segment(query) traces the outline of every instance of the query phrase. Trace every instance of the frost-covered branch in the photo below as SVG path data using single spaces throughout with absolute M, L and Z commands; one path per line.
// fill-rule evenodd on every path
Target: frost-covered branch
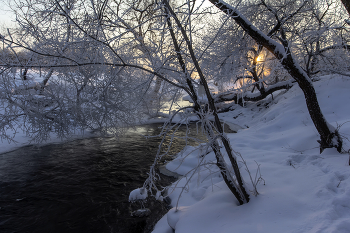
M 279 82 L 266 88 L 264 93 L 263 94 L 259 92 L 260 93 L 239 93 L 235 92 L 229 93 L 222 93 L 214 96 L 215 102 L 218 103 L 228 101 L 234 101 L 236 105 L 237 104 L 241 104 L 243 100 L 244 101 L 258 101 L 263 99 L 272 94 L 276 91 L 286 89 L 290 89 L 293 85 L 293 80 L 289 80 L 291 81 Z

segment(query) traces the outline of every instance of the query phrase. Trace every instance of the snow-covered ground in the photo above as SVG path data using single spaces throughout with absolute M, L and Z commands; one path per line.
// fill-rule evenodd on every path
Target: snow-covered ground
M 334 149 L 327 149 L 320 155 L 317 141 L 319 137 L 308 113 L 302 92 L 296 84 L 290 90 L 258 103 L 247 103 L 246 108 L 238 107 L 233 111 L 221 115 L 221 119 L 229 123 L 238 124 L 244 128 L 236 134 L 228 134 L 233 149 L 241 154 L 247 164 L 254 180 L 259 163 L 262 180 L 257 186 L 259 195 L 255 197 L 251 195 L 250 203 L 238 206 L 235 198 L 223 181 L 215 165 L 209 163 L 215 160 L 213 153 L 209 153 L 205 158 L 207 165 L 203 166 L 192 174 L 193 169 L 201 158 L 196 148 L 187 147 L 185 152 L 167 164 L 167 169 L 183 175 L 189 172 L 192 177 L 190 181 L 184 178 L 173 184 L 173 189 L 169 190 L 173 208 L 156 225 L 153 233 L 169 233 L 174 232 L 169 225 L 174 228 L 176 233 L 187 233 L 191 232 L 212 233 L 216 232 L 220 233 L 285 232 L 329 232 L 346 233 L 350 232 L 350 179 L 349 153 L 340 154 Z M 321 108 L 329 123 L 339 128 L 344 141 L 344 149 L 350 150 L 350 143 L 346 137 L 350 137 L 350 77 L 326 76 L 319 81 L 314 83 L 318 96 Z M 251 190 L 250 179 L 243 165 L 241 169 L 248 188 Z

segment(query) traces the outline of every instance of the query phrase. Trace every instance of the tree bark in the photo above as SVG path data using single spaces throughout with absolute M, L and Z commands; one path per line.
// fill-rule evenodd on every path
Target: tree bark
M 23 80 L 27 80 L 27 76 L 28 68 L 24 68 L 24 70 L 21 74 L 22 81 Z

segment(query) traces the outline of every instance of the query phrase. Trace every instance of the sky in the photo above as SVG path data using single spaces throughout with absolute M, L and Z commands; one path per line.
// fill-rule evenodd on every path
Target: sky
M 7 6 L 7 4 L 0 0 L 0 27 L 6 26 L 10 26 L 13 22 L 12 22 L 15 18 L 13 14 L 10 11 L 9 13 L 10 9 Z
M 0 28 L 5 26 L 5 28 L 11 25 L 15 19 L 15 16 L 10 12 L 11 10 L 8 6 L 8 2 L 11 2 L 11 0 L 0 0 Z M 203 7 L 207 7 L 212 5 L 208 2 L 210 1 L 204 1 Z M 200 2 L 202 2 L 201 0 Z

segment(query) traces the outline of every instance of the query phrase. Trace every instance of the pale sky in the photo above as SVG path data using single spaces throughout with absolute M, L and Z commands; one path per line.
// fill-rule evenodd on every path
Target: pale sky
M 0 27 L 7 26 L 8 26 L 14 23 L 10 22 L 13 21 L 15 19 L 14 15 L 9 12 L 10 9 L 6 6 L 8 5 L 4 3 L 5 2 L 0 0 Z
M 7 3 L 12 1 L 10 0 L 0 0 L 0 27 L 6 26 L 5 27 L 5 28 L 11 25 L 15 19 L 15 16 L 10 12 L 9 12 L 10 10 L 7 5 L 9 4 Z M 207 7 L 211 5 L 212 4 L 208 1 L 204 1 L 204 5 L 202 6 Z M 202 2 L 204 0 L 202 0 L 198 2 Z

